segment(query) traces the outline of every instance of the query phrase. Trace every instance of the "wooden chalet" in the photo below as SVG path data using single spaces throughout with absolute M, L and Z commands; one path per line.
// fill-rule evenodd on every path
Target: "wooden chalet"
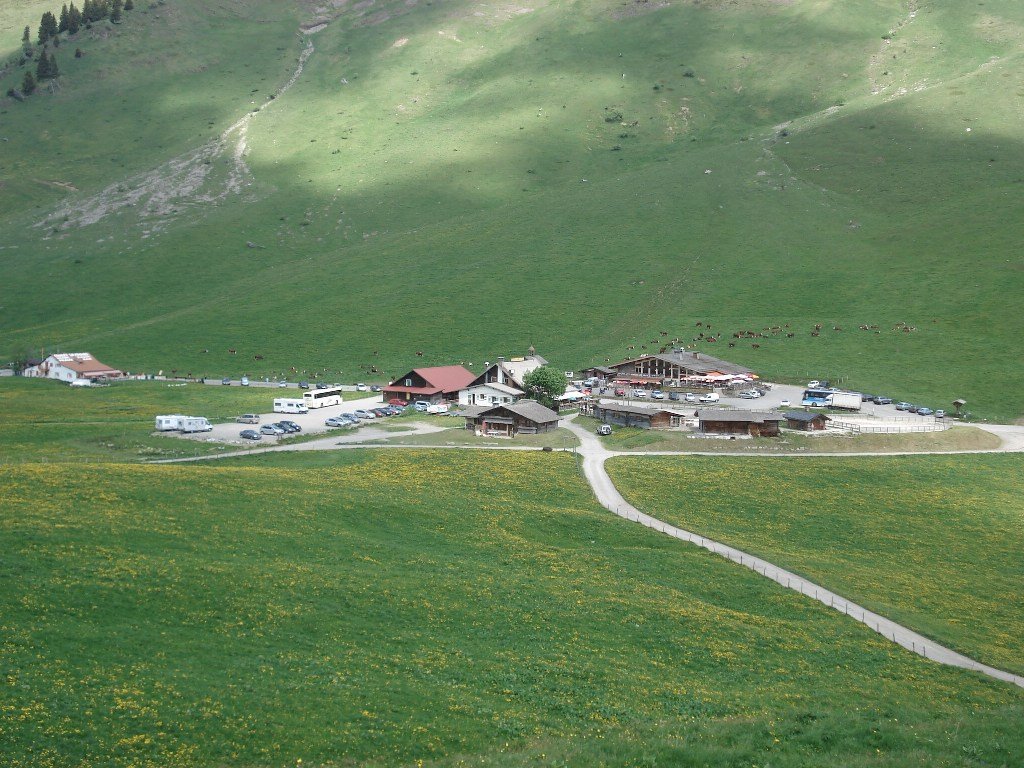
M 589 410 L 590 415 L 606 424 L 645 429 L 664 430 L 681 428 L 685 425 L 686 415 L 672 410 L 660 408 L 649 408 L 613 403 L 593 403 Z
M 647 355 L 623 361 L 609 366 L 615 373 L 614 378 L 615 382 L 637 386 L 661 386 L 667 381 L 677 382 L 681 386 L 685 382 L 717 383 L 721 384 L 739 377 L 756 378 L 751 370 L 743 366 L 725 361 L 699 352 L 677 349 L 670 353 Z
M 708 409 L 697 411 L 699 431 L 710 434 L 745 435 L 767 437 L 773 437 L 780 435 L 780 423 L 785 420 L 784 416 L 774 413 L 740 410 L 722 409 Z
M 787 428 L 802 431 L 814 431 L 825 430 L 829 418 L 823 413 L 802 412 L 798 411 L 784 413 Z
M 434 403 L 456 400 L 460 391 L 467 387 L 475 378 L 474 374 L 461 366 L 454 365 L 414 369 L 396 379 L 382 390 L 384 401 L 395 399 L 407 402 L 424 401 Z
M 518 434 L 536 434 L 551 431 L 558 427 L 559 415 L 534 400 L 523 399 L 516 402 L 489 407 L 472 407 L 464 409 L 460 412 L 466 419 L 466 428 L 482 435 L 514 438 Z

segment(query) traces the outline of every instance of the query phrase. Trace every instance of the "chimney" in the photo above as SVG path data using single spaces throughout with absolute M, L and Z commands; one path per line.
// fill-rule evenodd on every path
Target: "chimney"
M 497 358 L 497 362 L 500 363 L 504 363 L 505 361 L 505 357 L 503 356 L 498 356 Z
M 699 357 L 699 353 L 695 351 L 692 353 L 694 359 L 698 359 Z

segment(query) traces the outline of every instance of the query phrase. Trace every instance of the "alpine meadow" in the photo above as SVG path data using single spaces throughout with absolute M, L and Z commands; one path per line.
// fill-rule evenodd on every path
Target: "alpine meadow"
M 1024 254 L 1024 2 L 995 0 L 0 0 L 0 765 L 15 768 L 526 768 L 910 768 L 1024 767 Z

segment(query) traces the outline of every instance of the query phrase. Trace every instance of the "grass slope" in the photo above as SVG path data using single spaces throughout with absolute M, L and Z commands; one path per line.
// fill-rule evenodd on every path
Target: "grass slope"
M 1024 489 L 1021 457 L 1014 455 L 985 456 L 798 459 L 617 458 L 608 463 L 609 471 L 621 491 L 640 508 L 660 518 L 762 556 L 982 661 L 1020 673 L 1024 671 L 1024 614 L 1019 598 L 1024 579 L 1019 553 L 1024 546 L 1019 499 Z
M 294 86 L 252 120 L 247 139 L 249 171 L 243 191 L 197 206 L 194 193 L 171 199 L 159 216 L 131 206 L 80 229 L 75 216 L 138 186 L 127 174 L 160 165 L 213 137 L 286 81 L 303 44 L 293 36 L 305 9 L 296 3 L 264 4 L 248 11 L 224 2 L 209 21 L 193 2 L 181 0 L 140 15 L 74 67 L 114 62 L 128 92 L 116 108 L 148 116 L 139 128 L 112 117 L 104 89 L 71 69 L 60 94 L 5 108 L 13 159 L 3 165 L 5 221 L 0 277 L 19 288 L 0 308 L 0 325 L 10 355 L 27 348 L 83 347 L 126 367 L 191 369 L 210 375 L 317 366 L 360 380 L 376 365 L 383 379 L 412 364 L 490 359 L 534 345 L 566 369 L 625 356 L 628 344 L 656 349 L 668 337 L 690 342 L 698 320 L 726 333 L 721 343 L 697 345 L 785 380 L 824 375 L 852 386 L 940 404 L 964 396 L 979 415 L 1008 420 L 1024 413 L 1024 377 L 1015 365 L 1024 319 L 1008 309 L 1024 292 L 1017 243 L 1024 234 L 1018 188 L 1024 169 L 1019 112 L 1024 11 L 1008 0 L 970 6 L 943 0 L 911 13 L 902 4 L 873 2 L 681 3 L 655 8 L 618 4 L 538 3 L 522 14 L 495 3 L 379 4 L 348 9 L 310 38 L 316 49 Z M 731 332 L 787 324 L 793 333 L 726 348 Z M 67 135 L 111 135 L 111 141 L 55 155 Z M 26 196 L 30 177 L 72 181 L 80 193 L 41 188 Z M 62 195 L 71 213 L 34 228 Z M 216 159 L 208 184 L 221 183 L 232 162 Z M 132 131 L 146 151 L 123 152 Z M 155 49 L 171 58 L 146 68 Z
M 568 454 L 438 455 L 346 452 L 334 467 L 307 469 L 300 455 L 270 467 L 139 467 L 107 465 L 22 465 L 0 475 L 4 548 L 0 594 L 0 755 L 12 768 L 75 765 L 416 765 L 738 765 L 777 766 L 1010 765 L 1024 750 L 1020 730 L 1024 694 L 1012 687 L 939 666 L 902 651 L 853 622 L 696 549 L 686 547 L 598 511 Z

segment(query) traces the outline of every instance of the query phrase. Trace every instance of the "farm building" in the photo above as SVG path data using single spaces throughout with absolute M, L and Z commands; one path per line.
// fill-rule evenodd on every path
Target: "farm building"
M 461 366 L 454 365 L 414 369 L 396 379 L 383 389 L 384 400 L 397 399 L 407 402 L 422 400 L 433 403 L 456 400 L 460 391 L 467 387 L 475 379 L 474 374 Z
M 594 366 L 583 371 L 582 376 L 587 379 L 597 379 L 601 381 L 605 381 L 610 380 L 614 377 L 616 373 L 615 369 L 604 366 Z
M 466 428 L 484 435 L 506 437 L 513 437 L 518 434 L 534 434 L 551 431 L 557 428 L 559 418 L 558 414 L 535 401 L 526 399 L 513 403 L 494 406 L 489 408 L 473 407 L 465 409 L 461 412 L 466 419 Z
M 666 379 L 678 382 L 691 381 L 724 382 L 733 380 L 737 377 L 754 377 L 751 369 L 698 352 L 678 349 L 668 353 L 647 355 L 623 361 L 609 366 L 615 373 L 615 382 L 643 386 L 647 385 L 660 386 Z
M 649 408 L 611 403 L 595 403 L 590 410 L 590 415 L 606 424 L 647 429 L 660 429 L 664 430 L 683 427 L 687 415 L 672 410 L 656 408 Z
M 48 378 L 67 382 L 78 381 L 84 381 L 103 378 L 118 378 L 124 376 L 123 372 L 106 365 L 96 359 L 89 353 L 58 353 L 50 355 L 43 360 L 22 370 L 22 375 L 27 377 Z
M 524 394 L 522 381 L 528 373 L 548 365 L 548 361 L 538 354 L 534 347 L 530 347 L 526 354 L 521 357 L 511 357 L 507 359 L 500 357 L 481 374 L 471 381 L 468 387 L 459 394 L 459 406 L 475 406 L 489 402 L 514 402 Z M 494 392 L 476 388 L 496 384 L 502 385 Z M 515 394 L 501 389 L 502 386 L 516 391 Z M 499 397 L 498 401 L 482 399 L 488 397 Z M 511 395 L 511 400 L 502 399 Z
M 825 429 L 828 418 L 824 413 L 798 412 L 786 412 L 784 416 L 786 420 L 786 426 L 791 429 L 805 431 L 816 431 Z
M 718 409 L 698 410 L 697 415 L 700 431 L 711 434 L 747 435 L 754 436 L 778 436 L 780 432 L 780 423 L 785 420 L 783 416 L 773 413 L 740 410 Z
M 484 405 L 489 406 L 515 402 L 525 394 L 523 390 L 503 383 L 494 382 L 488 383 L 474 384 L 460 391 L 458 395 L 458 400 L 460 405 L 480 406 Z

